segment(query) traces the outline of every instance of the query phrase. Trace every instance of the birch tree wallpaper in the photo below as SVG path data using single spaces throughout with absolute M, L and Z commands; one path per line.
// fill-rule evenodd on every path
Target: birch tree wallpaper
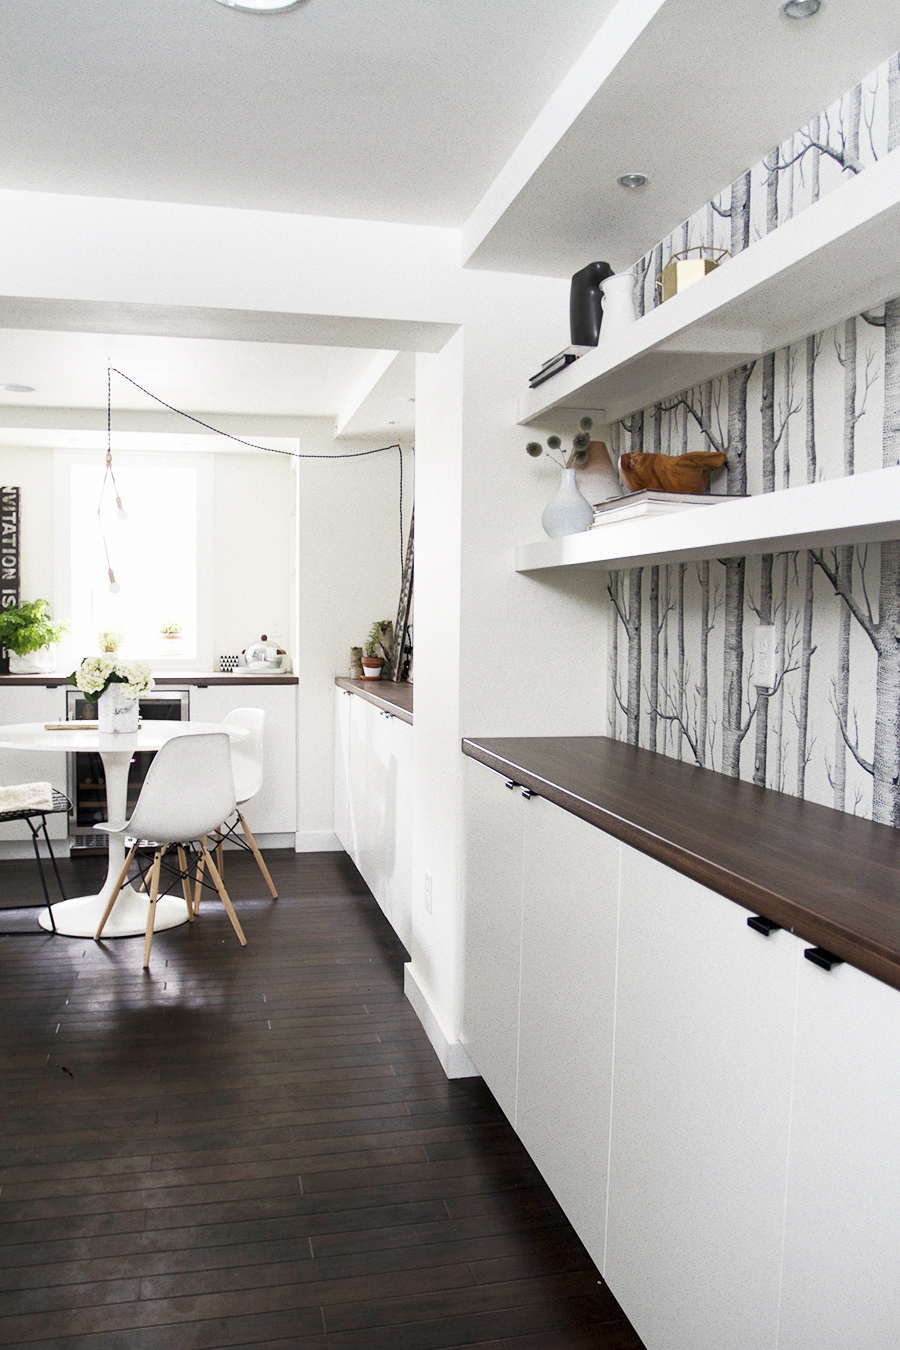
M 620 739 L 900 828 L 900 541 L 879 544 L 632 569 L 610 575 L 610 734 Z M 613 452 L 722 450 L 729 461 L 712 479 L 711 492 L 762 493 L 900 464 L 900 302 L 899 298 L 789 348 L 770 353 L 704 386 L 637 413 L 613 428 Z M 636 264 L 638 312 L 656 305 L 655 280 L 672 253 L 700 243 L 739 252 L 890 152 L 900 153 L 900 56 L 895 56 L 760 162 Z M 771 691 L 754 683 L 752 631 L 759 625 L 775 625 L 779 647 L 778 681 Z

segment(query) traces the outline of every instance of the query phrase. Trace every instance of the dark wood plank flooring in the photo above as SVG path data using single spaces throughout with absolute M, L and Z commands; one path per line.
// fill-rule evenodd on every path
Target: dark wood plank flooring
M 481 1079 L 447 1081 L 401 989 L 404 950 L 344 854 L 266 855 L 281 898 L 271 903 L 251 858 L 228 855 L 227 881 L 249 943 L 241 950 L 220 905 L 206 901 L 198 922 L 155 937 L 149 975 L 141 970 L 141 938 L 104 942 L 36 935 L 0 938 L 3 1105 L 0 1136 L 0 1345 L 27 1350 L 289 1350 L 452 1350 L 642 1350 L 639 1341 Z M 34 913 L 14 908 L 40 898 L 34 862 L 0 862 L 0 905 L 4 927 L 34 926 Z M 93 890 L 104 871 L 98 860 L 82 859 L 62 864 L 70 895 Z

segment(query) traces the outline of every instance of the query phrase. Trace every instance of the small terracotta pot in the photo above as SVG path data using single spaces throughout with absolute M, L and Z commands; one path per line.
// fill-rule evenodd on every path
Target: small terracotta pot
M 363 677 L 369 679 L 380 679 L 384 662 L 382 658 L 373 658 L 362 656 Z

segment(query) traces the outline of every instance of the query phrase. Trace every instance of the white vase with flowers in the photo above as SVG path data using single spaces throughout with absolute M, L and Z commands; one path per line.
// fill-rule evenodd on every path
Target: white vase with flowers
M 97 702 L 98 716 L 98 730 L 102 733 L 136 733 L 139 725 L 139 695 L 153 688 L 155 684 L 147 661 L 122 659 L 115 653 L 105 653 L 99 656 L 85 658 L 70 678 L 70 682 L 92 700 Z

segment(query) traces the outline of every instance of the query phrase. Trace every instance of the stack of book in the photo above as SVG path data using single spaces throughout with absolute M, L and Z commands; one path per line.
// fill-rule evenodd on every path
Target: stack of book
M 570 345 L 546 361 L 538 372 L 529 379 L 529 387 L 533 389 L 594 348 L 589 346 L 577 345 Z
M 706 494 L 702 495 L 674 493 L 651 490 L 641 490 L 621 497 L 608 499 L 594 505 L 594 517 L 593 528 L 630 518 L 659 516 L 698 506 L 709 506 L 736 499 L 736 495 Z

